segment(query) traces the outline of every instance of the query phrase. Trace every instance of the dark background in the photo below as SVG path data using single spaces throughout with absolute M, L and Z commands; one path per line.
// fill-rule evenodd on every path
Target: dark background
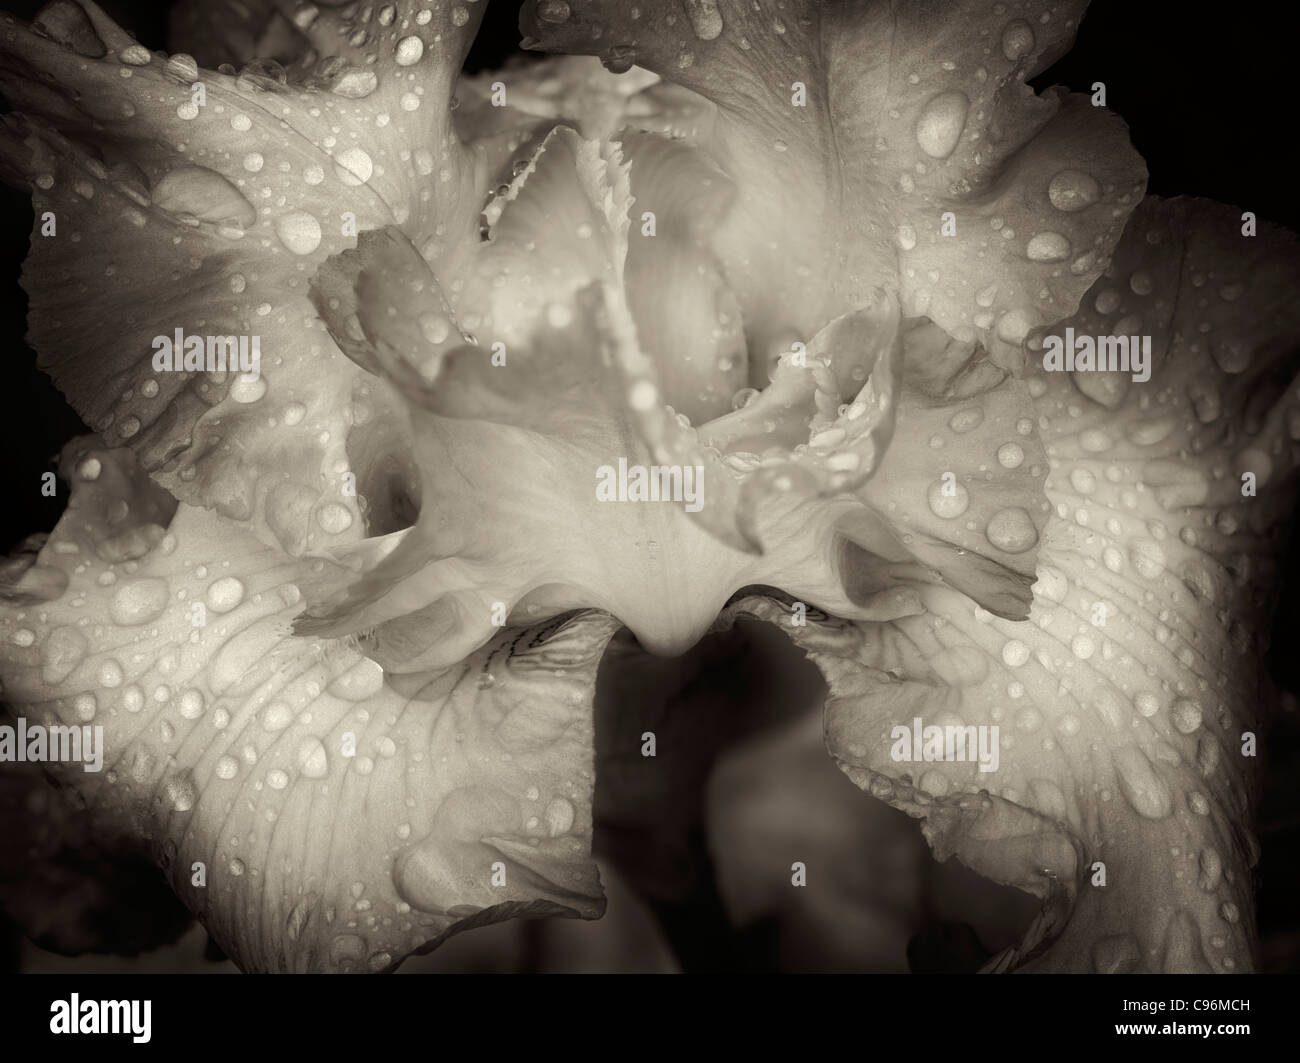
M 1159 3 L 1146 0 L 1093 0 L 1073 51 L 1035 81 L 1036 88 L 1059 84 L 1088 93 L 1094 80 L 1106 83 L 1108 106 L 1127 120 L 1133 141 L 1150 166 L 1150 193 L 1201 195 L 1254 211 L 1260 219 L 1300 231 L 1300 205 L 1297 201 L 1297 122 L 1293 90 L 1296 50 L 1291 13 L 1275 2 L 1244 0 L 1220 7 Z M 0 339 L 6 364 L 0 435 L 5 460 L 0 463 L 0 551 L 6 551 L 30 532 L 54 527 L 63 501 L 41 497 L 38 484 L 65 440 L 85 429 L 44 376 L 34 369 L 35 356 L 25 343 L 27 301 L 17 281 L 31 231 L 32 215 L 28 193 L 0 187 Z M 1263 749 L 1264 790 L 1259 826 L 1263 856 L 1258 872 L 1264 970 L 1300 970 L 1300 789 L 1294 783 L 1300 768 L 1300 728 L 1293 697 Z M 1290 549 L 1268 668 L 1283 690 L 1300 691 L 1300 654 L 1293 652 L 1300 615 L 1300 536 Z M 466 66 L 472 70 L 495 66 L 517 50 L 517 2 L 490 0 L 484 24 Z M 156 0 L 100 0 L 101 5 L 151 49 L 165 45 L 167 5 Z M 714 914 L 703 912 L 680 930 L 698 937 L 717 933 Z M 42 5 L 27 0 L 0 0 L 7 10 L 28 20 Z

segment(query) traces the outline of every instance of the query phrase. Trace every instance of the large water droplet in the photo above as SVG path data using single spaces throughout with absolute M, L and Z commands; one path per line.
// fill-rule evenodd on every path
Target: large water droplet
M 328 534 L 340 534 L 348 529 L 353 523 L 353 517 L 351 511 L 341 503 L 335 502 L 330 502 L 323 505 L 317 513 L 317 522 Z
M 145 66 L 151 62 L 152 56 L 148 49 L 143 46 L 137 44 L 126 47 L 119 53 L 118 58 L 125 64 L 133 66 Z
M 970 497 L 967 488 L 958 481 L 941 479 L 932 483 L 928 491 L 928 503 L 931 510 L 935 515 L 943 519 L 953 519 L 962 515 L 969 508 Z
M 304 777 L 314 779 L 324 778 L 328 772 L 328 758 L 323 745 L 316 737 L 310 737 L 303 740 L 297 749 L 296 758 L 301 773 Z
M 984 419 L 984 412 L 981 407 L 975 406 L 958 411 L 949 420 L 949 426 L 953 432 L 960 434 L 968 432 L 980 426 Z
M 199 69 L 196 59 L 185 53 L 177 53 L 168 59 L 164 68 L 166 74 L 187 84 L 191 84 L 198 79 Z
M 542 0 L 537 6 L 537 16 L 540 21 L 555 24 L 561 24 L 568 21 L 571 15 L 570 5 L 564 0 Z
M 202 692 L 192 688 L 183 692 L 178 700 L 178 710 L 182 718 L 189 720 L 199 719 L 204 713 L 206 706 Z
M 365 98 L 374 92 L 378 83 L 377 75 L 371 70 L 352 69 L 347 71 L 340 76 L 332 87 L 332 92 L 343 97 L 353 99 Z
M 298 211 L 285 214 L 277 220 L 276 227 L 277 235 L 284 246 L 293 253 L 299 255 L 312 254 L 319 246 L 322 239 L 322 231 L 319 221 L 309 213 Z
M 718 38 L 724 29 L 723 20 L 717 5 L 717 0 L 685 0 L 688 16 L 694 32 L 699 39 L 708 41 Z
M 1038 233 L 1030 239 L 1026 248 L 1026 256 L 1032 261 L 1046 263 L 1061 261 L 1069 257 L 1071 252 L 1071 243 L 1065 236 L 1055 232 L 1048 231 Z
M 245 588 L 242 582 L 234 577 L 224 577 L 215 581 L 209 586 L 206 596 L 207 607 L 217 613 L 225 613 L 235 608 L 242 602 L 245 592 Z
M 1170 718 L 1174 726 L 1181 734 L 1188 735 L 1192 734 L 1201 726 L 1202 718 L 1202 709 L 1198 703 L 1190 699 L 1183 698 L 1175 702 L 1170 711 Z
M 557 797 L 548 803 L 544 815 L 546 821 L 548 833 L 551 837 L 556 837 L 567 833 L 572 829 L 575 818 L 575 810 L 569 801 L 561 797 Z
M 999 464 L 1008 469 L 1018 468 L 1023 463 L 1025 456 L 1023 447 L 1017 443 L 1009 442 L 999 447 L 997 454 Z
M 383 688 L 384 676 L 383 670 L 379 664 L 367 658 L 362 660 L 330 682 L 328 692 L 333 695 L 351 701 L 364 701 L 376 695 Z
M 1151 763 L 1142 750 L 1134 746 L 1124 746 L 1112 755 L 1118 775 L 1121 792 L 1136 812 L 1145 818 L 1161 819 L 1172 813 L 1172 796 L 1168 788 L 1156 774 Z
M 1001 510 L 990 519 L 985 532 L 988 541 L 996 548 L 1004 552 L 1013 554 L 1022 553 L 1034 546 L 1038 538 L 1037 531 L 1028 513 L 1023 509 L 1014 507 Z
M 262 728 L 269 732 L 278 732 L 289 726 L 294 716 L 294 711 L 289 705 L 281 701 L 274 701 L 263 710 L 262 717 Z
M 1006 25 L 1002 33 L 1001 44 L 1004 56 L 1010 61 L 1015 62 L 1032 51 L 1035 44 L 1035 36 L 1032 28 L 1029 23 L 1021 19 L 1014 19 Z
M 1162 546 L 1155 541 L 1143 538 L 1135 540 L 1129 547 L 1129 559 L 1135 570 L 1145 579 L 1155 579 L 1163 573 L 1166 563 L 1166 555 Z
M 172 810 L 179 812 L 187 812 L 192 810 L 197 800 L 197 791 L 192 777 L 187 773 L 182 775 L 172 776 L 163 785 L 163 797 Z
M 969 100 L 962 92 L 951 91 L 938 94 L 927 103 L 918 119 L 915 132 L 918 144 L 923 151 L 932 158 L 945 159 L 955 150 L 964 129 L 969 108 Z
M 397 44 L 395 50 L 395 61 L 400 66 L 409 66 L 419 62 L 424 53 L 424 41 L 418 36 L 413 35 L 402 38 Z
M 1082 467 L 1076 467 L 1069 473 L 1069 480 L 1073 489 L 1083 495 L 1088 495 L 1096 491 L 1097 483 L 1095 474 L 1089 469 Z
M 344 185 L 353 187 L 363 184 L 370 180 L 373 173 L 373 162 L 368 153 L 360 147 L 353 146 L 345 149 L 334 156 L 334 167 L 336 175 Z
M 1012 639 L 1005 643 L 1001 652 L 1001 656 L 1005 665 L 1011 668 L 1019 668 L 1028 661 L 1030 654 L 1028 646 L 1019 640 Z
M 151 190 L 151 197 L 154 204 L 172 213 L 190 215 L 204 222 L 233 224 L 245 229 L 256 220 L 255 208 L 232 183 L 219 173 L 201 166 L 183 166 L 166 173 Z
M 1067 169 L 1059 172 L 1049 182 L 1048 192 L 1049 200 L 1056 209 L 1069 213 L 1080 211 L 1097 202 L 1100 197 L 1101 191 L 1099 182 L 1091 175 L 1075 169 Z
M 1160 699 L 1155 695 L 1147 690 L 1136 695 L 1134 699 L 1135 708 L 1142 717 L 1150 718 L 1156 715 L 1160 708 Z
M 169 592 L 167 583 L 162 579 L 150 578 L 125 583 L 117 589 L 110 605 L 110 615 L 114 623 L 123 626 L 141 625 L 152 621 L 161 616 L 167 605 Z

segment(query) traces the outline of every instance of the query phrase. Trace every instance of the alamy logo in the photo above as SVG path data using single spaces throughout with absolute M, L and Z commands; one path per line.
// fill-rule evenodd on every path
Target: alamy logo
M 1131 372 L 1133 382 L 1146 382 L 1150 376 L 1152 342 L 1150 336 L 1106 336 L 1076 335 L 1072 327 L 1067 327 L 1064 338 L 1054 335 L 1046 337 L 1043 358 L 1043 370 L 1061 372 L 1112 371 Z
M 54 1034 L 131 1034 L 134 1043 L 148 1043 L 151 1038 L 151 1001 L 121 1000 L 81 1000 L 78 993 L 73 993 L 69 1000 L 54 1000 L 51 1005 L 50 1031 Z
M 18 717 L 16 726 L 0 725 L 0 762 L 59 762 L 82 763 L 84 772 L 98 772 L 102 769 L 103 755 L 103 725 L 61 726 L 29 725 L 24 717 Z
M 922 725 L 922 718 L 913 718 L 911 729 L 904 725 L 894 726 L 891 730 L 891 757 L 894 761 L 923 762 L 939 761 L 978 762 L 981 773 L 997 771 L 999 760 L 999 725 Z
M 620 458 L 617 466 L 603 465 L 596 470 L 597 479 L 596 494 L 597 501 L 668 501 L 685 503 L 686 511 L 693 513 L 701 511 L 704 470 L 703 466 L 657 466 L 629 465 L 626 458 Z
M 185 336 L 182 328 L 177 328 L 172 337 L 161 335 L 155 337 L 152 342 L 154 353 L 152 364 L 155 372 L 240 372 L 251 381 L 260 378 L 260 336 Z

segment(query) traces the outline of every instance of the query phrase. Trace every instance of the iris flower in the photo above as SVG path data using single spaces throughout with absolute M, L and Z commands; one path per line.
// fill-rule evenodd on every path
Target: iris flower
M 1041 899 L 1041 915 L 992 970 L 1247 970 L 1253 962 L 1250 734 L 1263 698 L 1254 681 L 1300 430 L 1294 375 L 1297 257 L 1291 236 L 1209 201 L 1144 197 L 1146 172 L 1121 120 L 1087 97 L 1025 84 L 1070 48 L 1083 0 L 528 0 L 520 29 L 546 60 L 469 78 L 459 70 L 488 0 L 188 3 L 173 26 L 192 54 L 150 52 L 87 0 L 55 0 L 30 24 L 0 22 L 0 84 L 12 107 L 0 144 L 5 176 L 32 191 L 36 227 L 23 275 L 39 362 L 94 433 L 67 445 L 60 468 L 72 491 L 60 524 L 7 562 L 0 613 L 0 675 L 14 716 L 104 728 L 104 771 L 50 765 L 100 837 L 144 846 L 226 953 L 247 970 L 387 970 L 463 928 L 521 915 L 599 916 L 604 901 L 592 857 L 593 695 L 601 655 L 624 627 L 647 653 L 675 657 L 743 616 L 779 626 L 826 677 L 825 743 L 842 771 L 869 793 L 920 819 L 934 852 Z M 1152 337 L 1150 380 L 1122 372 L 1045 372 L 1041 352 L 1065 333 Z M 895 726 L 999 726 L 997 771 L 966 760 L 897 761 Z M 258 336 L 260 372 L 157 370 L 155 337 Z M 600 469 L 627 465 L 697 471 L 701 505 L 600 498 Z

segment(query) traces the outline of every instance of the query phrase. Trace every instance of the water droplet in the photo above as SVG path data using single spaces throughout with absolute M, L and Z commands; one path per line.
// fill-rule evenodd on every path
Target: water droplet
M 898 226 L 896 237 L 896 242 L 899 248 L 904 251 L 909 251 L 915 248 L 917 241 L 917 236 L 915 228 L 911 224 L 903 223 Z
M 395 48 L 395 61 L 400 66 L 409 66 L 418 63 L 423 56 L 425 47 L 424 42 L 419 36 L 413 35 L 400 39 Z
M 185 53 L 177 53 L 168 59 L 164 68 L 166 74 L 187 84 L 191 84 L 198 78 L 199 68 L 195 58 Z
M 1211 346 L 1211 355 L 1221 371 L 1228 374 L 1237 374 L 1247 370 L 1253 359 L 1253 348 L 1238 336 L 1216 340 Z
M 377 75 L 371 70 L 352 69 L 345 72 L 336 80 L 332 88 L 332 93 L 351 99 L 365 98 L 374 92 L 378 83 Z
M 1114 441 L 1105 432 L 1099 429 L 1086 429 L 1079 437 L 1080 448 L 1089 453 L 1103 453 L 1111 449 Z
M 1095 474 L 1087 468 L 1078 467 L 1071 470 L 1069 477 L 1070 483 L 1074 490 L 1084 495 L 1088 495 L 1096 491 L 1097 483 Z
M 1142 717 L 1150 718 L 1156 715 L 1160 708 L 1160 700 L 1154 693 L 1144 691 L 1135 696 L 1134 701 L 1135 708 Z
M 101 663 L 97 675 L 98 682 L 101 686 L 112 689 L 120 686 L 124 678 L 123 670 L 119 662 L 111 658 Z
M 334 166 L 335 174 L 344 185 L 355 187 L 368 182 L 373 174 L 373 162 L 369 154 L 360 147 L 353 146 L 345 149 L 334 156 Z
M 128 46 L 119 53 L 118 58 L 125 64 L 132 66 L 145 66 L 151 62 L 152 56 L 148 49 L 137 44 Z
M 116 591 L 110 605 L 110 615 L 114 623 L 120 626 L 135 626 L 151 622 L 162 615 L 168 603 L 168 584 L 162 579 L 150 578 L 122 584 Z
M 160 208 L 175 214 L 188 215 L 213 224 L 232 224 L 247 229 L 256 219 L 256 212 L 253 206 L 233 184 L 219 173 L 204 166 L 180 166 L 168 172 L 151 189 L 151 201 Z
M 225 613 L 235 608 L 243 601 L 245 590 L 243 583 L 235 577 L 224 577 L 213 582 L 207 590 L 206 601 L 209 609 L 217 613 Z
M 965 126 L 969 105 L 969 99 L 961 92 L 950 91 L 936 95 L 925 106 L 917 122 L 915 133 L 918 145 L 930 158 L 945 159 L 955 150 Z
M 1074 637 L 1071 643 L 1071 649 L 1074 656 L 1081 660 L 1088 660 L 1093 656 L 1096 650 L 1096 645 L 1094 640 L 1089 636 L 1085 634 L 1081 634 Z
M 1043 263 L 1062 261 L 1070 256 L 1072 248 L 1069 240 L 1058 232 L 1046 231 L 1037 234 L 1030 239 L 1026 248 L 1026 255 L 1031 261 Z
M 322 231 L 319 221 L 309 213 L 298 211 L 281 216 L 277 221 L 276 227 L 277 234 L 282 244 L 291 252 L 298 255 L 309 255 L 318 248 L 322 239 Z
M 1146 579 L 1155 579 L 1163 573 L 1166 563 L 1166 556 L 1163 547 L 1158 543 L 1148 539 L 1137 539 L 1130 545 L 1129 552 L 1130 562 L 1139 575 Z
M 328 687 L 328 692 L 333 695 L 354 702 L 364 701 L 376 695 L 383 688 L 384 672 L 380 665 L 368 658 L 360 661 L 331 681 Z
M 202 716 L 206 707 L 202 692 L 192 688 L 183 692 L 178 700 L 178 710 L 183 719 L 196 720 Z
M 1008 442 L 999 447 L 997 454 L 998 461 L 1004 468 L 1011 469 L 1018 468 L 1023 462 L 1025 458 L 1024 450 L 1018 443 Z
M 1115 288 L 1106 288 L 1099 292 L 1095 298 L 1094 305 L 1098 313 L 1105 315 L 1110 315 L 1119 309 L 1123 298 Z
M 1028 661 L 1030 654 L 1028 646 L 1019 640 L 1012 639 L 1005 643 L 1001 652 L 1001 656 L 1005 665 L 1011 668 L 1019 668 Z
M 567 21 L 571 15 L 570 5 L 564 0 L 542 0 L 537 6 L 537 17 L 540 21 L 555 24 L 561 24 Z
M 1121 792 L 1133 809 L 1145 818 L 1161 819 L 1172 813 L 1172 796 L 1168 788 L 1156 774 L 1151 763 L 1142 750 L 1135 746 L 1125 746 L 1113 753 L 1113 758 L 1118 775 Z
M 714 40 L 720 36 L 724 27 L 722 17 L 718 10 L 717 0 L 685 0 L 688 16 L 695 34 L 699 39 L 707 41 Z
M 952 416 L 948 422 L 950 429 L 956 433 L 961 434 L 968 432 L 980 426 L 984 419 L 984 411 L 980 406 L 966 408 L 959 411 Z
M 278 732 L 291 725 L 294 715 L 293 709 L 286 703 L 282 701 L 274 701 L 264 709 L 261 717 L 263 729 L 269 732 Z
M 308 737 L 302 741 L 297 750 L 296 760 L 302 775 L 307 778 L 314 779 L 324 778 L 328 772 L 328 758 L 323 745 L 316 737 Z
M 1033 30 L 1029 23 L 1021 19 L 1014 19 L 1007 24 L 1002 33 L 1001 44 L 1004 56 L 1010 61 L 1014 62 L 1027 55 L 1032 51 L 1035 45 L 1035 38 Z
M 1001 510 L 993 515 L 987 526 L 985 533 L 988 540 L 994 547 L 1006 553 L 1016 554 L 1025 552 L 1037 543 L 1038 537 L 1037 531 L 1028 513 L 1024 509 L 1014 507 Z
M 97 713 L 98 703 L 94 694 L 88 692 L 77 695 L 73 700 L 73 709 L 81 723 L 88 723 L 92 721 Z
M 322 505 L 317 514 L 317 522 L 328 534 L 340 534 L 348 529 L 353 523 L 353 517 L 351 511 L 341 503 L 335 502 L 330 502 Z
M 1202 724 L 1202 710 L 1200 705 L 1193 700 L 1184 698 L 1175 702 L 1170 711 L 1170 719 L 1174 726 L 1181 734 L 1188 735 L 1193 734 Z
M 1100 197 L 1101 191 L 1099 182 L 1089 174 L 1078 170 L 1067 169 L 1059 172 L 1049 181 L 1048 194 L 1052 206 L 1063 212 L 1070 213 L 1080 211 L 1097 202 Z
M 192 810 L 197 800 L 197 791 L 192 776 L 186 774 L 169 777 L 163 785 L 163 797 L 173 811 L 180 812 L 187 812 Z
M 274 790 L 283 790 L 288 784 L 289 779 L 287 773 L 280 769 L 271 769 L 266 776 L 266 782 L 269 787 Z
M 1153 282 L 1149 273 L 1143 270 L 1138 270 L 1130 277 L 1130 287 L 1133 292 L 1138 295 L 1147 295 L 1151 293 L 1153 289 Z
M 932 483 L 928 491 L 928 503 L 931 510 L 935 515 L 943 519 L 953 519 L 962 515 L 969 508 L 970 497 L 967 488 L 958 481 L 941 479 Z
M 239 767 L 239 763 L 237 759 L 228 755 L 224 755 L 218 761 L 215 767 L 215 772 L 218 778 L 225 780 L 233 779 L 238 773 Z
M 553 838 L 567 833 L 572 829 L 575 818 L 575 810 L 569 801 L 561 797 L 557 797 L 548 803 L 544 814 L 548 833 Z

